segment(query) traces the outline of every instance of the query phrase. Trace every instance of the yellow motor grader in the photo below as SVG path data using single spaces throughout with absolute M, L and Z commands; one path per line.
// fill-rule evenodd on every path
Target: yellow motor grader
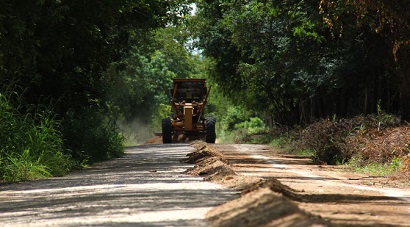
M 208 143 L 215 143 L 216 138 L 215 127 L 215 119 L 211 117 L 204 118 L 204 111 L 210 91 L 211 87 L 207 88 L 206 85 L 206 79 L 185 79 L 178 78 L 180 79 L 173 79 L 173 86 L 171 91 L 172 97 L 171 104 L 172 114 L 171 118 L 166 118 L 162 119 L 162 137 L 163 143 L 171 143 L 177 141 L 181 135 L 191 137 L 205 136 L 205 141 Z

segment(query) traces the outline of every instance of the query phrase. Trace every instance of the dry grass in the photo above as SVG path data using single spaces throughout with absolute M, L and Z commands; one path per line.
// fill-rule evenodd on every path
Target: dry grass
M 334 164 L 347 163 L 353 156 L 357 165 L 364 167 L 364 166 L 377 163 L 378 164 L 387 166 L 400 160 L 401 172 L 408 172 L 410 169 L 410 125 L 406 123 L 401 124 L 399 118 L 388 115 L 370 115 L 365 117 L 361 116 L 349 119 L 342 119 L 337 121 L 324 119 L 310 125 L 303 130 L 299 132 L 298 141 L 298 147 L 305 149 L 310 149 L 314 151 L 314 157 L 315 161 L 330 164 Z

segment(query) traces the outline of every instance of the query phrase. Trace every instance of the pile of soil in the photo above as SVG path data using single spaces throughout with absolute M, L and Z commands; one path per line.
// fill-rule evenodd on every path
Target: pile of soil
M 236 174 L 229 164 L 223 157 L 223 155 L 204 143 L 197 143 L 193 145 L 197 149 L 186 156 L 189 156 L 184 161 L 188 163 L 195 164 L 195 166 L 187 170 L 188 174 L 204 177 L 205 180 L 221 184 L 227 187 L 242 191 L 242 197 L 224 204 L 211 210 L 207 214 L 207 220 L 214 226 L 276 226 L 280 225 L 287 226 L 328 226 L 329 224 L 320 218 L 311 215 L 303 211 L 288 198 L 292 198 L 298 201 L 298 196 L 296 192 L 273 178 L 265 179 L 257 177 L 240 175 Z
M 274 192 L 268 188 L 260 188 L 247 194 L 246 194 L 237 199 L 224 204 L 211 210 L 207 214 L 207 220 L 214 226 L 247 226 L 251 227 L 258 226 L 329 226 L 326 222 L 317 217 L 312 216 L 299 209 L 299 208 L 285 197 L 278 193 Z
M 155 136 L 150 139 L 144 142 L 144 145 L 151 144 L 160 144 L 164 143 L 162 141 L 162 137 L 160 136 Z

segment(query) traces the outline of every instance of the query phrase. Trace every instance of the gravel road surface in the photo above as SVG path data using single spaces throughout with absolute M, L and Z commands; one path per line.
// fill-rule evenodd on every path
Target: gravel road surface
M 238 192 L 224 188 L 217 184 L 206 182 L 200 177 L 189 176 L 184 173 L 191 165 L 180 162 L 193 148 L 186 144 L 173 144 L 171 145 L 149 145 L 139 146 L 127 149 L 126 155 L 122 158 L 98 164 L 90 168 L 73 173 L 65 177 L 42 180 L 6 185 L 0 185 L 0 226 L 142 226 L 207 226 L 204 217 L 206 212 L 212 208 L 238 197 Z

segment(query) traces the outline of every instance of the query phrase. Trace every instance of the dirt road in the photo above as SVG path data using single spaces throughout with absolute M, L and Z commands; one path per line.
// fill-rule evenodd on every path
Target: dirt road
M 404 184 L 394 185 L 386 179 L 351 173 L 339 167 L 312 164 L 309 158 L 290 155 L 263 145 L 199 145 L 198 150 L 204 151 L 211 150 L 217 153 L 217 157 L 208 159 L 200 158 L 195 166 L 181 162 L 194 148 L 186 144 L 173 144 L 171 145 L 146 145 L 131 148 L 127 150 L 125 157 L 93 166 L 88 169 L 73 173 L 65 177 L 6 185 L 0 185 L 0 226 L 186 226 L 351 226 L 410 226 L 410 189 Z M 186 175 L 187 168 L 189 173 L 200 176 Z
M 124 158 L 98 164 L 88 169 L 73 173 L 65 177 L 6 185 L 0 185 L 0 226 L 120 226 L 206 226 L 205 213 L 213 207 L 238 197 L 238 193 L 213 183 L 203 181 L 202 177 L 192 177 L 184 173 L 191 165 L 180 162 L 192 149 L 189 145 L 175 144 L 173 145 L 158 145 L 140 146 L 128 149 Z
M 306 219 L 311 215 L 315 216 L 321 220 L 326 221 L 325 226 L 410 226 L 410 188 L 403 182 L 389 182 L 389 178 L 375 177 L 352 173 L 341 167 L 321 165 L 312 165 L 310 158 L 290 155 L 263 145 L 213 145 L 212 148 L 221 154 L 223 159 L 238 176 L 227 175 L 218 177 L 216 181 L 232 187 L 239 184 L 243 184 L 249 179 L 254 182 L 254 177 L 265 179 L 273 179 L 269 186 L 298 207 Z M 257 214 L 244 216 L 231 211 L 231 217 L 238 216 L 235 220 L 245 223 L 256 219 Z M 265 210 L 269 208 L 270 204 L 263 204 L 259 207 L 245 206 L 241 209 L 250 211 L 254 209 Z M 223 210 L 226 212 L 228 205 L 212 210 L 211 218 L 218 219 L 218 213 Z M 259 199 L 245 197 L 232 204 L 239 206 L 249 201 L 258 201 Z M 268 226 L 277 226 L 268 219 L 260 225 Z M 281 226 L 293 226 L 292 222 L 281 221 Z M 232 222 L 221 220 L 225 222 L 215 223 L 225 225 Z M 277 214 L 270 213 L 270 219 Z M 266 196 L 266 191 L 260 194 Z M 282 209 L 278 205 L 275 209 Z M 283 218 L 279 214 L 277 218 Z M 264 218 L 261 214 L 260 219 Z

